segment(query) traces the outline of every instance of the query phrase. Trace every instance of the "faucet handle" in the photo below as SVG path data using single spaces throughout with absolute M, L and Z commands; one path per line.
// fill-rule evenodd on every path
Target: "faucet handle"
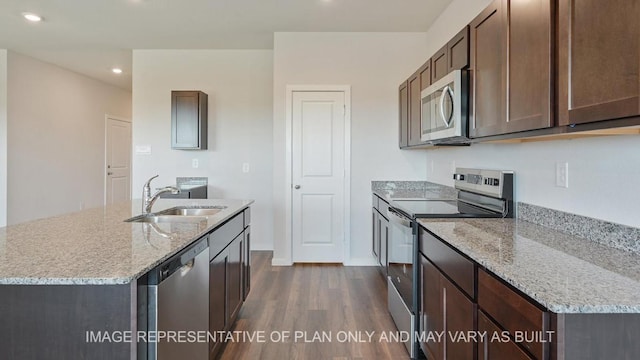
M 148 179 L 144 185 L 144 187 L 149 187 L 152 180 L 158 177 L 160 175 L 156 175 Z

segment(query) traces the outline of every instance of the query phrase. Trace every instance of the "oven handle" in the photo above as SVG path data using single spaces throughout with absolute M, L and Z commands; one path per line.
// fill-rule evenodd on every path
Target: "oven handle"
M 389 206 L 387 215 L 388 215 L 390 221 L 408 228 L 411 228 L 411 220 L 406 217 L 398 212 L 398 211 L 391 207 L 390 208 Z

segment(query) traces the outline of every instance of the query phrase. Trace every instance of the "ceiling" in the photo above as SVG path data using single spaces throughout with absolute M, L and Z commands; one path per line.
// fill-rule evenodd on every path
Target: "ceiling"
M 452 0 L 187 0 L 107 0 L 98 1 L 76 0 L 0 0 L 0 48 L 5 48 L 49 62 L 126 89 L 131 89 L 131 49 L 273 49 L 273 32 L 424 32 Z M 39 23 L 29 23 L 21 16 L 25 12 L 37 13 L 45 19 Z M 121 67 L 124 72 L 118 76 L 110 72 L 111 67 Z

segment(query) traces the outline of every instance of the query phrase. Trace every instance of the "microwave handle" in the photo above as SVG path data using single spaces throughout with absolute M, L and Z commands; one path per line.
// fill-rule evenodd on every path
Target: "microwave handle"
M 444 102 L 445 96 L 446 96 L 448 92 L 450 96 L 453 100 L 453 92 L 451 88 L 447 85 L 443 90 L 440 99 L 439 103 L 439 107 L 441 118 L 447 128 L 449 128 L 451 125 L 452 116 L 446 117 L 444 111 Z

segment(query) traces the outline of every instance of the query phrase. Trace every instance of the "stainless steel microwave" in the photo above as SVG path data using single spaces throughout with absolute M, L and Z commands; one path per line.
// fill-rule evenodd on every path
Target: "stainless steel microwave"
M 421 138 L 422 142 L 439 143 L 458 143 L 468 141 L 468 73 L 464 70 L 455 70 L 443 77 L 421 92 Z

